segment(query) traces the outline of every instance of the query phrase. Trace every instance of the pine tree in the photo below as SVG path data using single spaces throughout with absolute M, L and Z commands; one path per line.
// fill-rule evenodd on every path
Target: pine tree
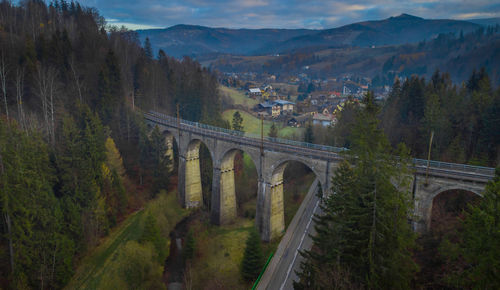
M 278 137 L 278 132 L 277 127 L 276 127 L 274 122 L 273 122 L 270 128 L 270 130 L 268 134 L 269 137 L 276 138 Z
M 459 282 L 459 285 L 452 285 L 461 288 L 494 289 L 500 289 L 500 279 L 498 273 L 500 266 L 500 224 L 500 167 L 496 169 L 495 178 L 487 184 L 483 197 L 477 205 L 470 206 L 469 211 L 465 213 L 465 217 L 463 223 L 463 229 L 459 233 L 459 243 L 452 244 L 446 240 L 442 243 L 441 247 L 444 253 L 454 265 L 462 264 L 455 259 L 462 259 L 467 266 L 457 271 L 457 273 L 451 273 L 448 278 L 455 282 Z
M 165 137 L 161 133 L 157 125 L 153 130 L 151 134 L 150 141 L 150 157 L 152 169 L 153 179 L 153 191 L 155 195 L 160 189 L 167 189 L 170 176 L 169 165 L 171 164 L 172 160 L 165 155 L 167 148 L 165 142 Z
M 183 252 L 183 256 L 185 260 L 188 260 L 193 258 L 195 253 L 195 239 L 192 230 L 189 230 L 187 235 L 186 238 Z
M 7 259 L 10 263 L 10 273 L 5 272 L 3 277 L 12 279 L 14 285 L 28 285 L 35 288 L 42 280 L 47 288 L 60 288 L 71 275 L 73 250 L 68 249 L 68 240 L 62 231 L 62 214 L 58 201 L 53 192 L 54 172 L 49 160 L 49 153 L 47 145 L 37 133 L 33 132 L 29 134 L 22 132 L 13 121 L 7 126 L 0 118 L 0 206 L 2 225 L 6 224 L 5 237 L 8 241 L 8 247 L 5 248 Z M 58 270 L 57 276 L 51 274 L 53 269 Z
M 305 261 L 301 266 L 300 281 L 294 285 L 299 289 L 324 288 L 352 288 L 357 287 L 377 289 L 409 288 L 411 280 L 417 268 L 412 259 L 411 250 L 414 245 L 415 236 L 408 223 L 412 210 L 412 204 L 409 186 L 407 163 L 409 151 L 402 146 L 395 155 L 401 156 L 399 160 L 392 156 L 388 142 L 378 125 L 377 115 L 380 108 L 374 103 L 373 94 L 368 94 L 363 101 L 364 109 L 359 113 L 353 133 L 353 146 L 346 161 L 338 168 L 332 181 L 332 194 L 322 198 L 324 215 L 315 218 L 317 236 L 313 237 L 314 245 L 313 250 L 304 252 Z
M 166 258 L 167 253 L 166 250 L 166 240 L 162 237 L 159 229 L 156 222 L 155 218 L 150 214 L 148 214 L 145 220 L 144 225 L 144 229 L 142 234 L 139 240 L 142 243 L 151 243 L 154 247 L 157 254 L 158 262 L 162 263 Z
M 148 59 L 152 59 L 153 57 L 153 52 L 151 43 L 149 37 L 146 37 L 144 44 L 144 51 L 145 55 Z
M 236 131 L 240 131 L 243 132 L 244 128 L 242 124 L 243 123 L 243 119 L 239 111 L 235 111 L 233 115 L 232 122 L 232 129 Z
M 261 271 L 264 264 L 262 251 L 260 239 L 259 235 L 255 229 L 252 229 L 246 242 L 246 246 L 243 258 L 241 272 L 244 279 L 248 281 L 251 281 L 257 278 Z
M 307 127 L 306 125 L 306 130 L 304 134 L 304 142 L 309 143 L 314 143 L 314 138 L 313 127 L 311 122 L 308 122 Z

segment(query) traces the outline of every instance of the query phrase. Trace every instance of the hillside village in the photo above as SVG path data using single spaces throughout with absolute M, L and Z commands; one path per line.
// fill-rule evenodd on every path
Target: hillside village
M 270 121 L 279 122 L 286 126 L 293 127 L 303 127 L 310 122 L 314 125 L 333 126 L 337 123 L 337 119 L 347 103 L 359 102 L 369 89 L 371 89 L 371 79 L 348 76 L 330 79 L 314 79 L 303 73 L 296 76 L 282 80 L 274 75 L 261 75 L 254 73 L 230 73 L 223 76 L 220 83 L 235 87 L 249 99 L 254 100 L 259 103 L 244 109 L 255 117 Z M 375 95 L 377 99 L 381 100 L 386 98 L 389 92 L 389 87 L 375 88 Z

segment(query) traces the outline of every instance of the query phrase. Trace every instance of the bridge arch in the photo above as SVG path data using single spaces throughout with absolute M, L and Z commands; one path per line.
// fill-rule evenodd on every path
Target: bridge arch
M 182 177 L 183 175 L 184 181 L 180 177 L 179 181 L 180 193 L 183 204 L 186 208 L 198 207 L 203 205 L 202 176 L 200 164 L 200 148 L 203 143 L 208 150 L 212 163 L 214 159 L 214 155 L 213 151 L 203 140 L 196 138 L 191 138 L 188 143 L 180 154 L 180 159 L 179 172 L 183 172 Z
M 428 232 L 431 228 L 431 224 L 433 208 L 436 197 L 443 193 L 453 191 L 465 191 L 475 196 L 482 197 L 482 193 L 484 189 L 484 184 L 480 184 L 471 182 L 466 182 L 458 180 L 437 178 L 433 177 L 428 180 L 417 178 L 415 186 L 415 215 L 416 215 L 414 223 L 415 230 L 419 232 Z
M 440 228 L 441 231 L 443 227 L 439 227 L 439 221 L 443 219 L 447 215 L 449 216 L 455 214 L 454 218 L 464 209 L 466 209 L 467 204 L 482 197 L 482 193 L 478 190 L 474 188 L 466 188 L 455 185 L 449 185 L 433 192 L 430 196 L 432 200 L 430 204 L 427 220 L 428 220 L 427 226 L 427 230 L 431 230 L 433 228 Z
M 212 194 L 212 199 L 211 218 L 213 223 L 220 224 L 227 224 L 233 221 L 237 215 L 237 201 L 235 175 L 235 158 L 238 153 L 245 154 L 248 156 L 256 169 L 258 178 L 259 172 L 258 164 L 252 155 L 240 148 L 230 147 L 232 148 L 221 150 L 214 168 L 214 176 Z M 257 178 L 255 182 L 257 185 Z
M 320 174 L 327 171 L 325 169 L 329 164 L 320 164 L 297 158 L 284 158 L 278 160 L 271 165 L 264 175 L 264 180 L 262 186 L 258 189 L 262 188 L 260 196 L 260 201 L 258 201 L 258 210 L 261 209 L 262 213 L 257 215 L 259 220 L 256 221 L 261 234 L 262 239 L 268 241 L 280 236 L 285 231 L 285 211 L 284 188 L 284 183 L 285 171 L 288 166 L 293 163 L 298 163 L 309 169 L 319 181 L 322 188 L 326 188 L 326 173 Z

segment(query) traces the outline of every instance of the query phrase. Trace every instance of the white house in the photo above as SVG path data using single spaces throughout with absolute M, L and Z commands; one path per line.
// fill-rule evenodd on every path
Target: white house
M 250 88 L 248 94 L 249 92 L 249 97 L 258 97 L 262 96 L 262 92 L 261 92 L 260 88 Z

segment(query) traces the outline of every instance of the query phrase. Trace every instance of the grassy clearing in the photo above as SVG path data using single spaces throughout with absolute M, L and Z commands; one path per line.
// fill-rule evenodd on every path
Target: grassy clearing
M 156 218 L 157 224 L 166 238 L 170 232 L 179 221 L 184 217 L 188 215 L 189 211 L 181 208 L 177 200 L 176 192 L 161 192 L 155 199 L 148 203 L 145 208 L 131 215 L 112 231 L 107 237 L 103 238 L 100 245 L 87 254 L 82 260 L 73 277 L 66 287 L 66 289 L 96 289 L 100 288 L 100 282 L 103 275 L 106 270 L 112 267 L 115 255 L 129 241 L 135 240 L 139 239 L 143 231 L 145 217 L 150 213 Z
M 259 101 L 255 99 L 249 98 L 241 91 L 236 89 L 225 86 L 219 86 L 221 93 L 230 97 L 235 105 L 242 105 L 250 109 L 254 106 L 259 103 Z
M 244 111 L 239 111 L 243 119 L 244 132 L 260 136 L 261 130 L 261 120 L 258 118 Z M 295 134 L 301 137 L 303 128 L 295 128 L 281 125 L 283 123 L 277 123 L 276 121 L 275 125 L 278 129 L 278 136 L 281 138 L 286 138 Z M 238 110 L 230 109 L 223 112 L 223 119 L 227 120 L 231 123 L 234 112 Z M 264 135 L 268 136 L 267 135 L 273 122 L 265 120 L 264 123 Z
M 245 243 L 250 230 L 253 226 L 253 220 L 239 218 L 234 224 L 225 226 L 217 226 L 199 221 L 195 221 L 191 226 L 196 237 L 196 256 L 191 267 L 193 289 L 249 289 L 250 285 L 241 278 L 240 271 L 240 267 L 243 257 L 245 247 Z
M 195 235 L 196 243 L 196 254 L 189 271 L 192 289 L 251 289 L 252 283 L 245 282 L 241 277 L 240 269 L 247 238 L 250 230 L 254 226 L 255 220 L 253 219 L 238 217 L 233 224 L 224 226 L 216 226 L 211 224 L 207 221 L 196 220 L 191 223 L 190 228 Z M 298 209 L 310 186 L 315 177 L 313 173 L 311 172 L 299 177 L 292 181 L 289 176 L 284 189 L 285 219 L 285 225 L 288 225 Z M 262 243 L 263 251 L 265 260 L 276 250 L 281 238 L 278 238 L 268 243 Z M 241 205 L 243 210 L 254 213 L 256 208 L 256 197 Z M 252 165 L 250 160 L 244 156 L 244 170 L 248 170 Z

